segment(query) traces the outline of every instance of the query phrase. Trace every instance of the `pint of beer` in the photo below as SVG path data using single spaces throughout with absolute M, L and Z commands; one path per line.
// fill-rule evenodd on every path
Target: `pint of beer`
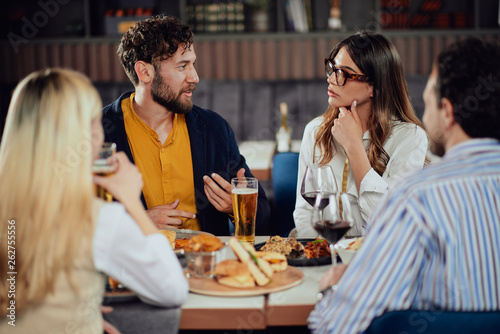
M 247 242 L 253 244 L 255 240 L 255 224 L 257 208 L 258 188 L 258 180 L 255 178 L 250 178 L 245 177 L 241 178 L 233 178 L 231 182 L 232 186 L 232 200 L 235 228 L 235 235 L 237 239 L 243 242 Z
M 98 156 L 94 161 L 92 169 L 93 174 L 97 176 L 106 177 L 110 176 L 115 173 L 116 166 L 112 158 L 116 151 L 116 143 L 103 143 L 99 152 Z M 100 186 L 96 184 L 96 195 L 104 200 L 108 202 L 113 202 L 113 197 L 107 190 Z

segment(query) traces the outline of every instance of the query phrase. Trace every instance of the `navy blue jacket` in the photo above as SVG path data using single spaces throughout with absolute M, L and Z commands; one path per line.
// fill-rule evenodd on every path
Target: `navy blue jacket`
M 236 177 L 237 172 L 241 167 L 245 168 L 245 176 L 253 176 L 238 148 L 234 134 L 229 124 L 218 114 L 210 110 L 201 108 L 194 105 L 192 110 L 185 117 L 189 134 L 192 158 L 197 214 L 202 230 L 217 235 L 229 235 L 228 215 L 219 211 L 209 202 L 204 191 L 203 176 L 217 173 L 229 182 L 231 178 Z M 129 98 L 132 92 L 124 94 L 111 104 L 104 107 L 102 121 L 106 142 L 113 142 L 117 144 L 117 150 L 125 152 L 131 161 L 134 162 L 128 142 L 124 124 L 121 102 L 124 98 Z M 265 192 L 259 182 L 258 204 L 256 222 L 256 235 L 266 235 L 270 214 L 270 207 Z M 141 197 L 144 207 L 148 209 L 143 195 Z

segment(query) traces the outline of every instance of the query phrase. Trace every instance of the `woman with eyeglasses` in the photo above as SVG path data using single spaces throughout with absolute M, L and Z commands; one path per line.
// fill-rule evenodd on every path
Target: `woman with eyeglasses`
M 336 45 L 325 60 L 325 68 L 328 85 L 328 108 L 324 114 L 312 120 L 305 128 L 300 152 L 296 206 L 294 217 L 298 236 L 307 237 L 318 235 L 311 226 L 311 206 L 300 196 L 300 187 L 307 165 L 318 164 L 331 166 L 338 186 L 338 191 L 347 192 L 351 200 L 352 213 L 356 228 L 354 234 L 364 234 L 365 222 L 381 198 L 393 184 L 399 181 L 408 173 L 422 168 L 427 159 L 428 138 L 411 105 L 409 91 L 399 56 L 393 44 L 382 35 L 368 32 L 361 32 L 347 38 Z M 325 220 L 330 213 L 327 206 L 324 212 Z

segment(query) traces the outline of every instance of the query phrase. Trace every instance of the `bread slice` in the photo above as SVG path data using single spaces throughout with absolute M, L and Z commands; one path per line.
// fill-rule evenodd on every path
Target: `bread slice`
M 256 256 L 256 252 L 254 247 L 252 245 L 243 243 L 242 245 L 247 251 L 259 268 L 267 277 L 271 278 L 273 274 L 273 270 L 268 262 Z
M 229 241 L 229 245 L 238 258 L 241 262 L 247 264 L 249 270 L 255 281 L 259 286 L 263 286 L 268 284 L 272 275 L 272 269 L 266 261 L 260 260 L 267 263 L 259 264 L 259 260 L 256 256 L 251 254 L 245 247 L 249 247 L 245 244 L 240 242 L 235 238 L 231 238 Z M 249 245 L 252 250 L 253 246 Z M 265 273 L 263 272 L 265 269 Z
M 249 271 L 248 265 L 241 262 L 235 259 L 228 259 L 219 263 L 215 268 L 215 273 L 217 276 L 217 280 L 219 283 L 224 285 L 238 288 L 253 287 L 255 286 L 255 282 Z
M 248 253 L 239 241 L 234 237 L 229 239 L 229 244 L 230 248 L 231 248 L 237 257 L 241 262 L 246 263 L 250 260 L 250 256 Z
M 270 278 L 263 273 L 255 263 L 253 260 L 251 260 L 247 262 L 248 268 L 257 285 L 261 286 L 265 286 L 266 285 L 270 282 Z
M 223 285 L 224 285 L 237 288 L 250 288 L 255 287 L 255 283 L 254 279 L 251 275 L 248 275 L 244 276 L 225 276 L 217 277 L 217 282 Z
M 257 251 L 256 250 L 255 254 L 258 258 L 267 261 L 270 265 L 273 270 L 273 272 L 278 272 L 286 270 L 286 269 L 288 265 L 287 261 L 286 256 L 280 253 L 275 252 Z
M 166 236 L 173 250 L 175 248 L 176 232 L 177 231 L 160 229 L 160 230 L 157 231 L 159 232 L 165 236 Z

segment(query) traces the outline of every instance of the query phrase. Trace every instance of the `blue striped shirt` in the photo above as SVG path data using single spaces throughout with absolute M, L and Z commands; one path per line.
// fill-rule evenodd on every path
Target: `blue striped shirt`
M 390 191 L 370 217 L 367 234 L 362 246 L 346 270 L 335 293 L 326 295 L 316 306 L 309 317 L 309 327 L 317 333 L 362 333 L 374 318 L 387 311 L 407 309 L 451 310 L 472 311 L 500 310 L 500 142 L 489 139 L 473 139 L 452 147 L 439 162 L 413 174 L 401 184 Z

